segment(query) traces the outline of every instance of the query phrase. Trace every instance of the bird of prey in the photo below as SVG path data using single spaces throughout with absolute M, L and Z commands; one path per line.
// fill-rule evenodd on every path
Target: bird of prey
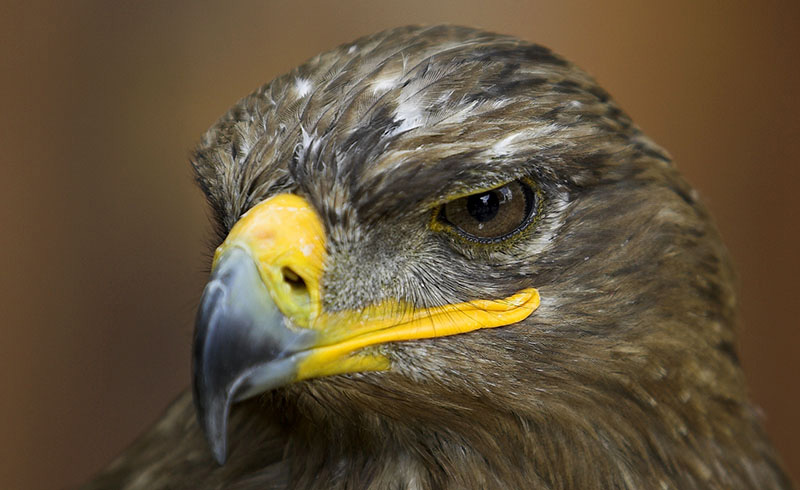
M 210 280 L 200 300 L 193 343 L 192 389 L 179 398 L 156 425 L 85 488 L 176 489 L 785 489 L 792 487 L 763 429 L 758 409 L 750 402 L 736 352 L 735 299 L 728 256 L 709 215 L 666 152 L 647 137 L 589 75 L 546 48 L 511 37 L 460 27 L 403 27 L 369 36 L 319 55 L 242 99 L 204 135 L 191 161 L 214 214 L 218 239 Z

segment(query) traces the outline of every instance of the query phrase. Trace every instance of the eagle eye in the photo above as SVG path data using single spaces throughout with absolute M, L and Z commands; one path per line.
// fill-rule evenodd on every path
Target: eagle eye
M 482 243 L 492 243 L 500 241 L 520 231 L 530 224 L 535 216 L 537 195 L 525 182 L 515 181 L 501 187 L 459 198 L 445 204 L 441 209 L 438 216 L 440 221 L 450 225 L 454 230 L 467 239 Z

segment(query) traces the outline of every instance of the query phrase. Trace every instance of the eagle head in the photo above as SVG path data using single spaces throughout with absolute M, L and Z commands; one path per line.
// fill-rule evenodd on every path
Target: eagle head
M 254 433 L 253 418 L 270 425 L 281 445 L 269 450 L 276 461 L 292 461 L 282 479 L 362 488 L 380 488 L 381 477 L 414 488 L 768 488 L 785 482 L 746 391 L 735 349 L 735 299 L 728 257 L 708 213 L 664 151 L 647 137 L 589 75 L 545 47 L 464 27 L 399 28 L 370 36 L 319 55 L 241 100 L 205 134 L 192 159 L 197 178 L 213 210 L 218 238 L 211 277 L 199 307 L 193 347 L 193 390 L 198 420 L 219 463 L 225 462 L 229 435 L 233 452 L 228 465 L 249 457 L 235 448 Z

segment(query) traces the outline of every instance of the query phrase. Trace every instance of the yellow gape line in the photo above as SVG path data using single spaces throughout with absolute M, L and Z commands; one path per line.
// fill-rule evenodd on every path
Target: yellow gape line
M 397 341 L 449 336 L 481 329 L 509 325 L 525 319 L 539 306 L 540 301 L 537 289 L 529 288 L 503 300 L 479 300 L 430 308 L 412 309 L 397 302 L 386 302 L 366 309 L 362 312 L 347 312 L 331 315 L 323 314 L 318 323 L 324 326 L 323 344 L 315 348 L 310 355 L 299 364 L 298 379 L 303 379 L 350 372 L 370 371 L 389 369 L 389 360 L 382 355 L 357 353 L 361 348 Z M 397 312 L 407 312 L 397 316 Z
M 298 361 L 296 380 L 353 372 L 383 370 L 390 368 L 390 360 L 376 351 L 358 352 L 366 347 L 398 341 L 448 336 L 480 329 L 509 325 L 525 319 L 540 305 L 538 290 L 531 288 L 522 290 L 507 298 L 494 300 L 483 299 L 434 307 L 417 309 L 398 301 L 387 301 L 356 311 L 324 312 L 321 308 L 320 282 L 326 261 L 324 228 L 316 212 L 303 198 L 292 194 L 281 194 L 264 201 L 242 216 L 215 254 L 215 266 L 221 256 L 233 247 L 245 248 L 255 261 L 262 280 L 277 306 L 296 328 L 311 329 L 318 333 L 315 343 Z

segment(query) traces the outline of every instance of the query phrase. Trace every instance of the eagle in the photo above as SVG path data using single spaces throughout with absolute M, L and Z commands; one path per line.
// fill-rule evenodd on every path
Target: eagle
M 192 387 L 179 397 L 156 424 L 84 488 L 95 489 L 791 489 L 791 484 L 763 428 L 759 410 L 749 399 L 736 348 L 736 304 L 732 269 L 720 236 L 697 194 L 678 173 L 668 153 L 646 136 L 588 74 L 547 48 L 508 36 L 457 26 L 411 27 L 372 34 L 317 56 L 240 100 L 206 132 L 191 158 L 197 181 L 212 209 L 216 240 L 210 278 L 199 304 L 192 343 Z

